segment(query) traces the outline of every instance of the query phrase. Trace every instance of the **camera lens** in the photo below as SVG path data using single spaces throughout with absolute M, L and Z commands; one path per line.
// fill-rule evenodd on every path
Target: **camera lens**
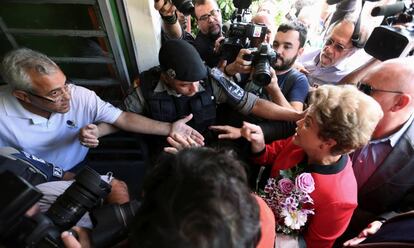
M 110 191 L 110 185 L 101 180 L 100 176 L 93 170 L 87 167 L 75 177 L 76 181 L 61 195 L 57 199 L 45 214 L 62 230 L 66 230 L 74 226 L 77 222 L 85 213 L 85 212 L 90 210 L 98 204 L 101 199 L 105 197 Z
M 253 76 L 254 83 L 260 86 L 264 86 L 268 85 L 271 81 L 271 78 L 270 65 L 267 58 L 262 58 L 262 60 L 258 62 L 257 63 L 255 66 L 255 72 Z
M 257 85 L 261 87 L 267 86 L 271 81 L 271 65 L 276 59 L 277 55 L 270 46 L 269 44 L 263 43 L 262 43 L 257 50 L 257 52 L 253 52 L 254 56 L 253 65 L 255 69 L 255 71 L 253 75 L 253 82 Z

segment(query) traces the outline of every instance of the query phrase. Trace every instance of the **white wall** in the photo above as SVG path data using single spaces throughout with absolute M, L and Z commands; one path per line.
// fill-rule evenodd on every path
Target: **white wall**
M 124 4 L 126 9 L 128 21 L 129 22 L 131 35 L 134 48 L 135 57 L 137 58 L 137 63 L 139 71 L 142 72 L 154 66 L 158 65 L 158 52 L 160 48 L 161 40 L 160 41 L 161 24 L 161 20 L 158 12 L 154 9 L 153 0 L 124 0 Z

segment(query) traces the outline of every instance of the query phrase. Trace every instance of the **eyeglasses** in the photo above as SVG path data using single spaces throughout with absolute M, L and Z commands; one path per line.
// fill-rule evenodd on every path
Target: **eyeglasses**
M 358 82 L 357 87 L 360 91 L 368 95 L 371 95 L 373 91 L 385 92 L 398 94 L 402 94 L 404 93 L 400 91 L 384 90 L 380 89 L 376 89 L 369 85 L 362 82 Z
M 47 94 L 50 96 L 41 96 L 32 92 L 26 92 L 31 95 L 42 99 L 53 103 L 56 103 L 60 101 L 64 95 L 64 93 L 70 94 L 70 91 L 73 85 L 71 81 L 67 79 L 63 87 L 56 89 Z
M 209 14 L 207 14 L 203 15 L 198 18 L 199 21 L 207 21 L 211 16 L 216 17 L 219 15 L 220 11 L 219 9 L 214 9 L 210 11 Z
M 324 46 L 333 46 L 333 47 L 337 52 L 341 53 L 341 52 L 353 49 L 353 47 L 349 48 L 345 48 L 344 45 L 341 44 L 336 42 L 330 38 L 326 40 Z

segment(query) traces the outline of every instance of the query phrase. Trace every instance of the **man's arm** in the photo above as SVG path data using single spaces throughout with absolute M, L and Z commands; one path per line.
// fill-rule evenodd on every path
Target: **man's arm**
M 272 102 L 259 98 L 254 105 L 251 111 L 251 113 L 255 115 L 266 119 L 273 120 L 296 121 L 302 118 L 303 113 L 292 109 L 280 106 Z
M 185 138 L 189 137 L 194 140 L 200 145 L 204 145 L 204 137 L 197 131 L 186 124 L 194 116 L 191 114 L 173 123 L 162 122 L 151 119 L 141 115 L 130 112 L 122 112 L 116 121 L 112 125 L 105 123 L 101 123 L 97 125 L 90 124 L 81 129 L 79 138 L 82 145 L 89 147 L 97 147 L 99 143 L 99 138 L 106 135 L 116 132 L 120 129 L 131 132 L 156 135 L 169 136 L 176 134 L 179 134 Z
M 181 27 L 178 21 L 177 13 L 176 12 L 176 8 L 172 3 L 170 0 L 154 0 L 154 6 L 156 10 L 158 10 L 161 16 L 162 20 L 162 28 L 168 38 L 173 39 L 180 39 L 182 36 L 183 32 Z
M 295 121 L 302 118 L 302 113 L 292 109 L 280 106 L 270 101 L 258 98 L 257 96 L 249 92 L 244 91 L 241 87 L 237 85 L 233 82 L 226 78 L 220 70 L 213 68 L 211 71 L 213 93 L 218 103 L 226 102 L 233 106 L 236 110 L 245 115 L 252 114 L 266 119 L 273 120 Z
M 160 135 L 167 136 L 170 132 L 172 126 L 171 123 L 168 123 L 154 120 L 141 115 L 136 114 L 131 112 L 123 112 L 119 117 L 113 124 L 115 126 L 120 129 L 127 131 L 139 133 L 150 134 Z

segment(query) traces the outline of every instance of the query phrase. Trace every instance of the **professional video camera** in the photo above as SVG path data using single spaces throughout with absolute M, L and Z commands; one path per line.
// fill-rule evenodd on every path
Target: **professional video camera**
M 408 8 L 403 1 L 396 2 L 398 3 L 373 8 L 371 15 L 374 16 L 385 16 L 384 20 L 385 24 L 375 28 L 366 43 L 364 48 L 367 53 L 382 61 L 398 57 L 404 57 L 408 55 L 413 51 L 414 45 L 414 25 L 413 21 L 414 9 L 414 1 Z M 405 25 L 392 26 L 396 24 L 403 24 Z
M 224 41 L 221 46 L 220 50 L 223 58 L 229 63 L 233 62 L 242 48 L 247 48 L 252 47 L 252 41 L 257 40 L 259 45 L 263 41 L 266 35 L 267 31 L 267 27 L 264 25 L 250 23 L 247 17 L 250 13 L 249 7 L 251 3 L 251 0 L 233 0 L 233 3 L 236 8 L 236 10 L 233 15 L 232 22 L 229 28 L 225 33 L 225 37 Z
M 42 196 L 41 192 L 22 178 L 9 171 L 2 172 L 0 175 L 0 185 L 1 195 L 0 199 L 2 208 L 0 211 L 0 242 L 5 245 L 11 247 L 64 247 L 60 237 L 61 232 L 69 229 L 77 223 L 78 221 L 86 212 L 99 205 L 103 198 L 110 192 L 111 186 L 101 179 L 96 172 L 89 168 L 84 168 L 75 178 L 75 182 L 61 195 L 56 200 L 45 214 L 39 213 L 31 217 L 25 216 L 26 211 L 30 209 Z
M 248 48 L 252 53 L 244 56 L 245 61 L 246 60 L 252 61 L 252 65 L 255 69 L 252 77 L 255 84 L 261 87 L 267 86 L 271 81 L 271 73 L 270 69 L 272 64 L 276 61 L 277 57 L 276 53 L 269 44 L 263 43 L 257 48 Z

